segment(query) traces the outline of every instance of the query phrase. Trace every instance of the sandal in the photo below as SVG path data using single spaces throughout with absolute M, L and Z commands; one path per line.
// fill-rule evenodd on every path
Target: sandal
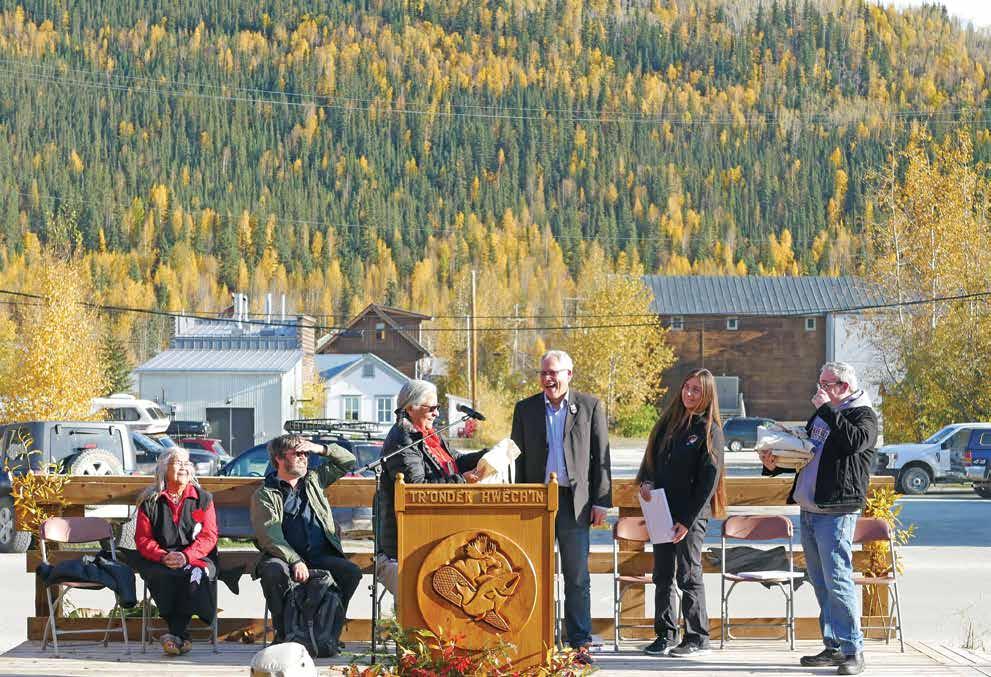
M 173 635 L 169 634 L 165 634 L 161 636 L 160 641 L 162 647 L 165 654 L 172 656 L 176 656 L 180 655 L 181 651 L 179 639 Z

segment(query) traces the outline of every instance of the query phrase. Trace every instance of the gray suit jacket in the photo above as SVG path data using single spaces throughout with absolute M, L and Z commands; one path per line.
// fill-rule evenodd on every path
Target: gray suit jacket
M 591 395 L 570 391 L 569 396 L 569 411 L 565 420 L 564 449 L 565 460 L 574 496 L 574 510 L 578 524 L 589 524 L 591 520 L 591 505 L 611 508 L 611 474 L 608 432 L 604 406 L 601 401 Z M 511 437 L 522 452 L 515 464 L 515 481 L 522 483 L 544 483 L 548 453 L 544 396 L 542 392 L 515 403 Z

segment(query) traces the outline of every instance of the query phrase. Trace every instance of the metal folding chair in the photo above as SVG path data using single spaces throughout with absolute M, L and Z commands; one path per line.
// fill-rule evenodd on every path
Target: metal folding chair
M 625 575 L 620 573 L 619 550 L 619 539 L 649 544 L 650 540 L 644 517 L 620 517 L 613 529 L 613 567 L 612 571 L 613 583 L 614 651 L 619 652 L 619 642 L 629 640 L 621 635 L 621 628 L 653 628 L 653 625 L 637 624 L 621 624 L 622 604 L 622 595 L 627 588 L 640 586 L 645 588 L 653 583 L 653 576 L 651 571 L 640 575 Z
M 723 647 L 727 638 L 732 639 L 731 627 L 776 627 L 777 624 L 730 623 L 728 600 L 735 587 L 741 583 L 757 583 L 770 585 L 781 591 L 785 600 L 786 619 L 781 625 L 785 630 L 784 638 L 789 641 L 790 648 L 794 650 L 794 581 L 803 577 L 803 573 L 794 571 L 793 525 L 790 519 L 781 515 L 763 516 L 732 516 L 723 521 L 721 541 L 721 636 L 720 647 Z M 728 573 L 726 569 L 727 539 L 754 541 L 788 539 L 788 571 L 759 571 Z M 731 582 L 728 591 L 726 586 L 727 582 Z
M 897 557 L 895 547 L 894 535 L 888 523 L 880 518 L 859 517 L 855 529 L 853 543 L 863 545 L 871 543 L 887 542 L 889 550 L 889 570 L 883 575 L 872 576 L 854 575 L 854 581 L 855 585 L 872 585 L 883 586 L 892 590 L 894 603 L 893 607 L 889 606 L 889 613 L 884 625 L 862 626 L 861 630 L 885 629 L 885 642 L 890 643 L 891 630 L 896 631 L 900 644 L 901 652 L 905 651 L 902 631 L 901 610 L 897 580 Z
M 75 517 L 65 518 L 53 517 L 45 521 L 40 528 L 40 545 L 43 562 L 47 564 L 47 543 L 79 544 L 108 541 L 112 560 L 117 560 L 113 533 L 110 523 L 103 519 L 92 517 Z M 49 630 L 51 633 L 56 657 L 59 657 L 59 636 L 78 634 L 90 634 L 94 630 L 58 630 L 55 610 L 70 590 L 100 590 L 107 587 L 101 584 L 84 581 L 68 581 L 45 586 L 49 615 L 43 634 L 42 651 L 47 649 Z M 127 632 L 126 620 L 119 596 L 115 591 L 115 605 L 108 615 L 108 621 L 102 642 L 107 647 L 110 633 L 122 632 L 126 653 L 130 653 Z M 114 616 L 114 612 L 118 612 L 121 624 L 120 630 L 111 628 Z M 64 588 L 53 598 L 52 587 L 60 587 Z

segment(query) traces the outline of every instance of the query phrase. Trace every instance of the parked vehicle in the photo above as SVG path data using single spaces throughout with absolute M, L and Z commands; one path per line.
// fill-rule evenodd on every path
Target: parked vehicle
M 158 404 L 152 401 L 137 399 L 132 395 L 122 393 L 103 398 L 93 398 L 91 405 L 91 414 L 102 413 L 108 421 L 120 422 L 125 424 L 132 430 L 147 434 L 165 432 L 169 426 L 170 418 L 160 409 Z
M 137 471 L 142 474 L 153 474 L 160 455 L 165 452 L 168 448 L 178 446 L 174 444 L 163 444 L 161 439 L 156 439 L 138 432 L 132 432 L 131 437 L 135 452 Z M 207 476 L 216 475 L 220 469 L 220 461 L 216 454 L 199 449 L 185 449 L 189 454 L 190 460 L 194 465 L 197 476 Z
M 757 441 L 757 427 L 775 425 L 776 421 L 770 419 L 755 417 L 732 417 L 725 420 L 723 427 L 724 442 L 727 450 L 735 452 L 754 449 Z
M 199 449 L 216 455 L 220 463 L 220 467 L 223 467 L 233 459 L 224 448 L 221 440 L 217 438 L 199 437 L 183 437 L 178 440 L 178 444 L 187 449 Z
M 951 466 L 955 472 L 961 473 L 968 479 L 974 482 L 973 487 L 976 493 L 983 498 L 991 498 L 991 429 L 977 429 L 971 431 L 969 439 L 962 453 L 953 455 L 951 459 Z
M 333 435 L 330 426 L 322 426 L 319 433 L 305 436 L 317 444 L 338 444 L 355 454 L 358 468 L 380 458 L 383 441 L 372 437 L 377 431 L 377 424 L 375 433 L 361 433 L 333 428 L 338 432 Z M 239 454 L 220 471 L 220 475 L 236 477 L 263 477 L 274 470 L 270 462 L 266 443 L 257 445 Z M 339 533 L 345 538 L 370 538 L 372 534 L 372 507 L 334 507 L 333 512 Z M 231 534 L 240 533 L 245 530 L 244 523 L 248 521 L 247 507 L 243 510 L 227 508 L 217 514 L 222 532 Z M 326 460 L 322 455 L 310 454 L 308 467 L 316 468 Z M 374 477 L 373 472 L 367 471 L 362 475 L 351 473 L 346 477 Z M 357 435 L 363 439 L 352 439 L 344 435 L 349 433 Z M 250 534 L 250 523 L 246 528 Z
M 81 422 L 52 422 L 48 421 L 0 425 L 0 451 L 5 465 L 15 476 L 29 469 L 40 470 L 52 463 L 68 474 L 98 476 L 131 474 L 135 468 L 135 455 L 127 427 L 119 423 Z M 0 470 L 0 552 L 23 552 L 30 546 L 31 534 L 17 531 L 15 522 L 10 477 L 6 470 Z
M 875 459 L 874 473 L 896 477 L 897 490 L 905 494 L 918 495 L 926 493 L 933 483 L 962 482 L 975 479 L 967 468 L 963 458 L 974 433 L 991 432 L 991 423 L 970 422 L 954 424 L 946 426 L 921 443 L 898 444 L 884 445 L 879 449 Z
M 170 435 L 177 438 L 195 436 L 207 436 L 210 432 L 210 425 L 208 421 L 188 420 L 172 420 L 167 428 L 166 432 Z

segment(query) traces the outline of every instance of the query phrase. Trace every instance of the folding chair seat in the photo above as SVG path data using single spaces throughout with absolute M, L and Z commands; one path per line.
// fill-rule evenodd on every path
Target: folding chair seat
M 882 586 L 891 590 L 893 595 L 893 605 L 889 606 L 890 610 L 883 625 L 865 625 L 860 629 L 865 630 L 880 629 L 885 631 L 885 642 L 890 643 L 891 631 L 896 631 L 900 644 L 901 652 L 905 652 L 902 631 L 901 611 L 897 578 L 897 558 L 893 531 L 887 522 L 879 518 L 859 517 L 855 529 L 853 543 L 861 545 L 876 543 L 887 543 L 889 554 L 888 571 L 879 575 L 867 576 L 855 573 L 854 580 L 855 585 L 867 585 Z
M 48 565 L 47 550 L 47 543 L 79 544 L 108 541 L 111 560 L 117 561 L 116 548 L 112 529 L 110 523 L 103 519 L 92 517 L 72 517 L 66 518 L 52 517 L 43 523 L 39 532 L 42 561 Z M 42 650 L 47 650 L 49 632 L 51 632 L 56 657 L 60 657 L 58 637 L 75 634 L 91 634 L 92 630 L 58 630 L 55 610 L 70 590 L 101 590 L 107 587 L 99 583 L 78 580 L 45 585 L 45 591 L 48 605 L 49 617 L 44 628 Z M 130 653 L 127 632 L 126 620 L 119 596 L 115 590 L 115 605 L 108 615 L 108 621 L 102 642 L 106 648 L 111 633 L 119 632 L 123 635 L 126 653 Z M 111 628 L 116 611 L 120 617 L 121 629 Z M 62 590 L 53 597 L 52 589 L 60 586 Z
M 774 587 L 782 592 L 785 600 L 785 621 L 779 625 L 785 629 L 784 638 L 789 641 L 790 648 L 794 650 L 794 581 L 803 577 L 803 573 L 794 571 L 793 523 L 787 517 L 779 515 L 758 516 L 752 515 L 729 516 L 723 523 L 721 541 L 721 649 L 727 638 L 733 639 L 731 627 L 775 627 L 764 624 L 731 623 L 728 604 L 729 598 L 736 586 L 743 583 L 759 583 Z M 751 541 L 767 541 L 788 539 L 788 571 L 749 571 L 730 573 L 726 571 L 727 539 Z

